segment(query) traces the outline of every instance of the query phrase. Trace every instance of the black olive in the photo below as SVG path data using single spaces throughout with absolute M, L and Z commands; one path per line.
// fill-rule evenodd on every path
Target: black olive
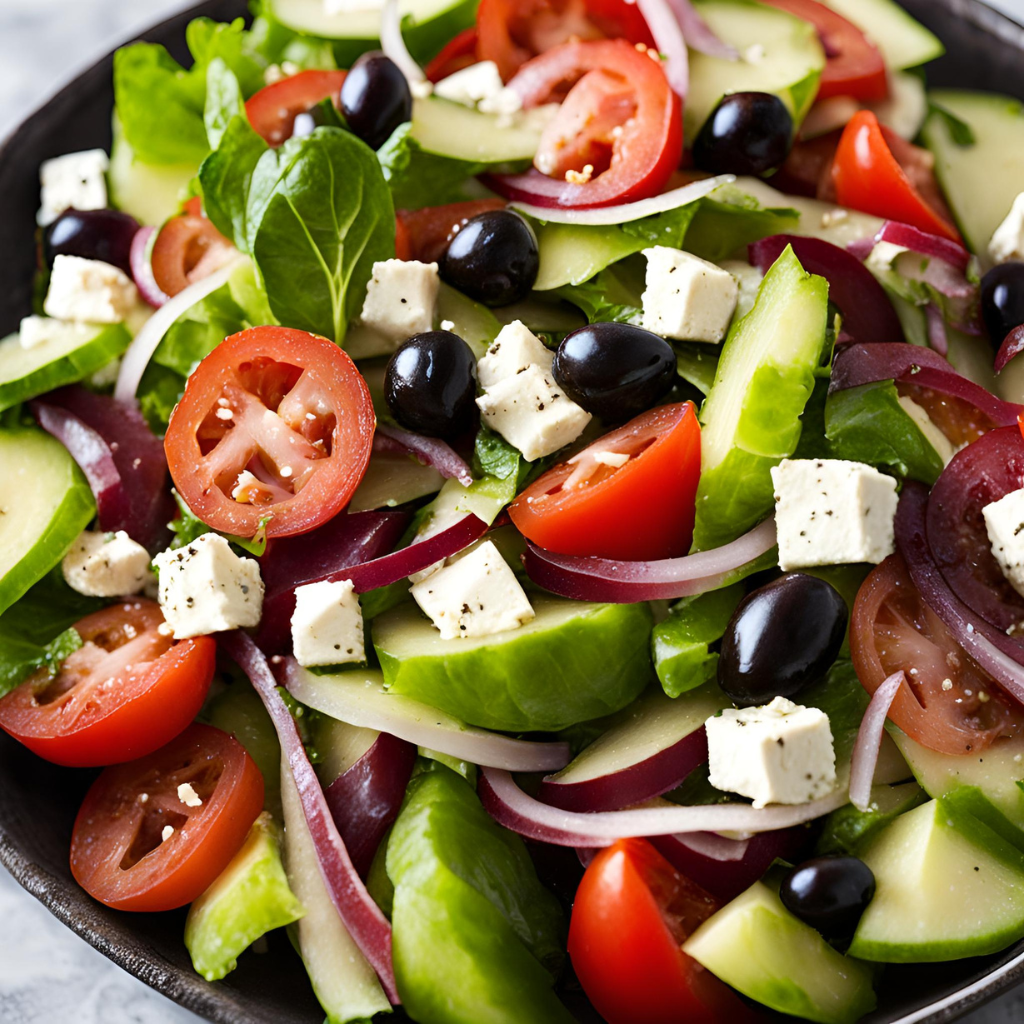
M 439 273 L 443 280 L 470 297 L 492 307 L 508 305 L 524 298 L 533 287 L 539 268 L 539 252 L 536 238 L 531 228 L 521 216 L 511 210 L 496 210 L 482 213 L 468 220 L 452 239 L 440 261 Z
M 603 322 L 590 325 L 571 332 L 563 339 L 554 357 L 553 372 L 555 379 L 569 397 L 586 410 L 608 421 L 624 421 L 651 407 L 671 389 L 676 377 L 676 357 L 673 349 L 664 339 L 640 327 L 621 323 Z
M 816 858 L 803 863 L 791 871 L 781 885 L 780 896 L 783 903 L 790 912 L 829 938 L 842 939 L 852 935 L 860 918 L 875 894 L 875 880 L 872 870 L 861 860 L 852 856 L 831 855 Z
M 131 277 L 130 254 L 132 241 L 139 228 L 137 221 L 128 214 L 109 209 L 82 211 L 68 209 L 46 228 L 43 237 L 43 255 L 46 266 L 52 268 L 56 255 L 67 255 L 102 261 L 118 267 Z
M 848 615 L 847 607 L 842 597 L 828 582 L 807 574 L 793 573 L 783 576 L 748 594 L 736 609 L 723 637 L 718 668 L 718 681 L 724 692 L 739 706 L 756 706 L 770 703 L 775 696 L 792 697 L 807 685 L 822 678 L 835 660 L 844 639 Z
M 407 341 L 394 353 L 387 366 L 385 376 L 385 398 L 391 412 L 401 425 L 420 434 L 448 438 L 459 435 L 471 427 L 475 416 L 476 362 L 471 349 L 458 335 L 448 331 L 432 331 L 417 335 Z
M 760 175 L 777 168 L 784 162 L 791 144 L 793 129 L 792 117 L 782 100 L 774 94 L 757 92 L 739 92 L 723 97 L 700 131 L 693 148 L 693 159 L 696 166 L 708 172 Z
M 991 343 L 997 350 L 1009 332 L 1024 323 L 1024 263 L 1013 262 L 995 266 L 982 277 L 980 296 L 982 312 Z
M 340 108 L 350 130 L 375 150 L 379 149 L 399 125 L 410 120 L 412 111 L 412 96 L 407 80 L 395 63 L 379 52 L 369 52 L 360 56 L 349 70 L 340 90 Z

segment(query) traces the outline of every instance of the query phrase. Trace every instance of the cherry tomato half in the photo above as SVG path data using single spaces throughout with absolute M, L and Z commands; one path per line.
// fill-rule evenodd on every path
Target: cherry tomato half
M 500 199 L 481 199 L 423 208 L 416 210 L 397 210 L 396 215 L 396 254 L 399 259 L 416 260 L 427 263 L 439 261 L 453 236 L 473 217 L 484 212 L 505 208 L 506 202 Z
M 700 471 L 700 430 L 693 404 L 683 403 L 654 408 L 596 441 L 572 460 L 555 466 L 524 490 L 509 508 L 510 518 L 522 534 L 540 547 L 563 554 L 590 555 L 628 560 L 641 560 L 671 557 L 685 553 L 691 544 L 695 510 L 695 497 Z M 629 460 L 618 468 L 598 462 L 593 456 L 601 451 L 629 455 Z
M 89 789 L 73 827 L 70 861 L 72 874 L 84 890 L 103 904 L 118 910 L 156 912 L 187 905 L 204 892 L 239 850 L 264 803 L 264 784 L 260 771 L 243 746 L 233 736 L 206 725 L 195 723 L 169 744 L 139 760 L 106 769 Z M 179 787 L 186 785 L 192 789 L 179 795 Z
M 90 767 L 121 763 L 153 752 L 184 730 L 202 707 L 214 675 L 216 654 L 213 638 L 201 637 L 176 643 L 157 631 L 164 618 L 155 602 L 139 599 L 113 605 L 83 618 L 75 626 L 84 644 L 64 661 L 54 677 L 42 668 L 0 701 L 0 727 L 35 753 L 51 762 L 74 767 Z
M 267 537 L 303 534 L 333 517 L 345 506 L 364 475 L 370 456 L 375 419 L 368 387 L 349 356 L 329 340 L 294 329 L 262 325 L 229 337 L 204 359 L 188 379 L 183 397 L 171 416 L 164 444 L 173 484 L 194 514 L 215 530 L 252 538 L 265 520 Z
M 296 116 L 307 111 L 329 97 L 337 107 L 340 101 L 340 90 L 346 76 L 346 71 L 305 70 L 269 85 L 255 93 L 246 103 L 246 114 L 254 130 L 272 147 L 279 146 L 292 137 Z
M 746 1024 L 757 1019 L 754 1013 L 726 986 L 680 950 L 681 945 L 698 926 L 718 909 L 717 900 L 675 870 L 645 839 L 625 839 L 599 852 L 587 869 L 576 893 L 567 944 L 573 967 L 589 999 L 608 1024 Z
M 424 68 L 424 74 L 428 81 L 435 83 L 477 62 L 479 58 L 477 56 L 478 30 L 474 25 L 461 32 L 446 44 L 442 49 Z
M 159 231 L 151 249 L 151 264 L 154 280 L 166 295 L 174 296 L 190 285 L 209 276 L 237 254 L 237 250 L 202 213 L 201 200 L 196 196 L 187 202 L 183 213 L 168 220 Z

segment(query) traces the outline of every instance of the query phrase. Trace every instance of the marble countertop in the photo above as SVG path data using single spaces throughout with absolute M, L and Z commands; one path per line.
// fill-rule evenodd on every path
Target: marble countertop
M 0 1024 L 185 1024 L 198 1024 L 199 1020 L 116 967 L 62 925 L 24 891 L 0 867 L 0 919 L 5 923 L 0 959 Z M 180 0 L 15 0 L 0 1 L 0 138 L 59 86 L 119 42 L 188 4 Z M 966 1024 L 1017 1024 L 1024 1019 L 1024 993 L 1011 993 L 964 1019 Z M 995 5 L 1024 21 L 1024 0 L 989 0 Z

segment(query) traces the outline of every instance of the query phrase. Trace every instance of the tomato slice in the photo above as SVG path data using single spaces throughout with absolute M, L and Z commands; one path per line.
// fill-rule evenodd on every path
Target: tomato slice
M 838 204 L 865 212 L 910 224 L 924 231 L 960 242 L 960 237 L 945 211 L 945 205 L 932 171 L 933 162 L 928 154 L 882 127 L 873 112 L 861 111 L 852 118 L 841 136 L 832 167 L 832 177 Z
M 896 381 L 896 387 L 899 394 L 909 398 L 924 409 L 935 424 L 956 448 L 972 443 L 996 427 L 990 417 L 973 405 L 965 400 L 901 381 Z
M 503 199 L 482 199 L 411 210 L 397 210 L 396 251 L 399 259 L 416 260 L 427 263 L 439 261 L 453 237 L 472 217 L 484 212 L 504 208 L 506 204 Z
M 424 73 L 428 81 L 435 83 L 477 62 L 478 31 L 475 25 L 461 32 L 446 44 L 442 49 L 424 68 Z
M 119 763 L 151 753 L 183 731 L 202 708 L 215 671 L 215 642 L 208 636 L 175 643 L 157 630 L 164 620 L 156 603 L 140 599 L 111 606 L 83 618 L 75 626 L 84 644 L 66 659 L 54 677 L 42 668 L 0 701 L 0 727 L 35 753 L 51 762 L 74 767 L 91 767 Z
M 375 419 L 368 387 L 349 356 L 327 339 L 289 328 L 262 325 L 229 337 L 204 359 L 188 379 L 182 399 L 172 414 L 164 443 L 173 484 L 195 515 L 215 530 L 252 538 L 263 524 L 268 537 L 302 534 L 330 519 L 346 505 L 364 475 L 370 456 Z
M 151 251 L 151 264 L 154 281 L 167 296 L 174 296 L 190 285 L 208 276 L 237 255 L 237 250 L 202 213 L 201 199 L 194 197 L 185 204 L 183 213 L 168 220 L 158 232 Z
M 264 803 L 264 784 L 260 771 L 243 746 L 233 737 L 208 725 L 196 723 L 164 747 L 138 760 L 106 769 L 89 789 L 73 827 L 70 862 L 73 877 L 94 898 L 115 910 L 155 912 L 173 909 L 190 903 L 205 891 L 239 850 Z M 186 784 L 192 791 L 179 792 Z
M 568 946 L 573 967 L 589 999 L 608 1024 L 744 1024 L 758 1017 L 726 986 L 683 952 L 680 947 L 691 933 L 720 907 L 716 899 L 679 873 L 644 839 L 624 839 L 598 853 L 587 869 L 577 891 L 571 917 Z
M 946 754 L 961 755 L 985 750 L 999 737 L 1018 734 L 1024 726 L 1024 711 L 1009 704 L 997 683 L 959 646 L 947 628 L 922 599 L 913 584 L 903 559 L 896 553 L 881 563 L 864 581 L 855 600 L 850 627 L 851 657 L 860 682 L 870 694 L 893 672 L 904 670 L 907 681 L 901 686 L 887 716 L 909 736 L 929 749 Z
M 336 107 L 340 101 L 340 90 L 346 76 L 346 71 L 305 70 L 269 85 L 255 93 L 246 103 L 246 114 L 254 130 L 272 147 L 277 147 L 292 137 L 296 117 L 312 108 L 325 99 L 331 98 Z
M 656 559 L 683 554 L 690 548 L 695 512 L 695 498 L 700 469 L 700 429 L 692 402 L 654 408 L 596 441 L 570 461 L 555 466 L 526 488 L 509 507 L 510 518 L 522 534 L 540 547 L 563 554 L 591 555 L 628 560 Z M 617 467 L 596 459 L 602 453 L 629 455 L 628 461 Z

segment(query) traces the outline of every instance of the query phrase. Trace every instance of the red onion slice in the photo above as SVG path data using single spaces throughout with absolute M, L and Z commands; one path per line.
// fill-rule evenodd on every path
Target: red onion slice
M 343 923 L 364 956 L 375 970 L 392 1004 L 400 1003 L 392 966 L 390 925 L 371 897 L 356 870 L 332 817 L 326 798 L 307 755 L 294 720 L 277 689 L 277 685 L 263 654 L 245 633 L 236 631 L 222 634 L 218 638 L 223 649 L 244 671 L 262 700 L 274 725 L 284 755 L 292 772 L 306 821 L 314 844 L 323 881 Z
M 689 0 L 667 0 L 668 5 L 676 18 L 688 46 L 708 56 L 734 61 L 739 59 L 738 51 L 731 45 L 721 40 L 700 15 Z
M 945 322 L 942 312 L 935 303 L 928 303 L 925 307 L 926 324 L 929 343 L 934 350 L 944 357 L 948 356 L 948 341 Z
M 657 49 L 664 59 L 661 65 L 670 86 L 684 103 L 689 87 L 689 66 L 687 46 L 681 24 L 673 8 L 664 0 L 635 0 L 638 8 L 647 23 L 655 42 Z M 686 0 L 676 0 L 687 7 Z
M 994 369 L 997 374 L 1001 373 L 1012 359 L 1017 357 L 1024 349 L 1024 324 L 1011 330 L 1001 344 L 994 361 Z
M 925 232 L 908 224 L 892 221 L 886 221 L 875 236 L 875 242 L 886 242 L 950 264 L 962 273 L 967 271 L 971 257 L 967 249 L 952 240 Z
M 474 480 L 470 467 L 448 444 L 437 438 L 426 437 L 412 432 L 378 422 L 374 439 L 374 449 L 382 451 L 398 451 L 415 455 L 425 464 L 434 468 L 446 479 L 454 478 L 465 487 L 471 486 Z
M 853 749 L 849 789 L 850 801 L 860 810 L 865 812 L 870 808 L 873 779 L 882 741 L 885 720 L 892 703 L 905 679 L 904 671 L 899 671 L 886 678 L 873 694 L 861 722 Z
M 554 553 L 528 543 L 523 563 L 529 576 L 535 583 L 556 594 L 578 600 L 617 603 L 635 603 L 641 601 L 671 599 L 700 594 L 720 587 L 740 569 L 771 550 L 776 544 L 775 518 L 770 518 L 740 538 L 719 548 L 676 558 L 642 562 L 626 562 L 588 556 L 573 556 Z
M 158 230 L 150 225 L 139 229 L 134 236 L 130 250 L 130 264 L 133 278 L 141 296 L 148 305 L 158 309 L 167 303 L 170 298 L 158 285 L 153 274 L 149 250 L 150 242 Z
M 411 86 L 426 81 L 424 71 L 408 51 L 401 30 L 401 14 L 399 8 L 399 0 L 385 0 L 381 10 L 380 33 L 381 50 L 400 70 Z

